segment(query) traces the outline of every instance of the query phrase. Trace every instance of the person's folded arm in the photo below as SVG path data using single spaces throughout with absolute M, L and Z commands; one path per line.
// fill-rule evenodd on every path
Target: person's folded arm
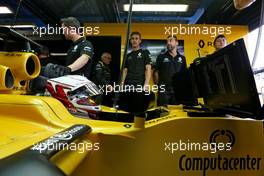
M 148 63 L 145 67 L 145 81 L 144 85 L 149 85 L 149 84 L 151 77 L 151 65 L 149 64 Z
M 152 62 L 151 59 L 151 55 L 149 51 L 150 50 L 145 50 L 145 54 L 144 54 L 146 58 L 145 61 L 145 79 L 144 86 L 148 86 L 151 78 L 151 66 Z
M 159 71 L 158 70 L 154 70 L 154 79 L 153 77 L 154 84 L 158 85 L 159 79 Z
M 156 63 L 154 67 L 154 79 L 153 77 L 154 84 L 158 85 L 159 81 L 159 71 L 161 67 L 161 62 L 162 64 L 161 59 L 160 55 L 159 55 L 156 60 Z
M 122 72 L 121 85 L 124 85 L 125 80 L 127 75 L 128 69 L 125 67 Z

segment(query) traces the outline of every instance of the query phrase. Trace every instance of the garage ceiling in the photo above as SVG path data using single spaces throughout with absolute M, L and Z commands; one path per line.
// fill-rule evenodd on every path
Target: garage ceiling
M 258 24 L 260 13 L 260 5 L 262 0 L 258 0 L 250 7 L 241 11 L 236 11 L 233 5 L 233 0 L 164 0 L 134 0 L 134 4 L 142 3 L 145 4 L 154 4 L 188 4 L 189 8 L 187 12 L 176 12 L 172 13 L 156 12 L 134 12 L 132 22 L 173 23 L 194 24 L 198 23 L 219 24 L 240 24 L 253 26 L 257 26 Z M 74 16 L 83 22 L 126 22 L 127 14 L 123 9 L 123 5 L 130 2 L 127 0 L 33 0 L 23 0 L 22 5 L 17 21 L 19 23 L 33 23 L 39 26 L 42 26 L 46 24 L 58 24 L 61 17 Z M 0 5 L 8 6 L 15 13 L 19 0 L 0 0 Z M 14 18 L 14 13 L 7 15 L 0 14 L 0 24 L 11 24 Z

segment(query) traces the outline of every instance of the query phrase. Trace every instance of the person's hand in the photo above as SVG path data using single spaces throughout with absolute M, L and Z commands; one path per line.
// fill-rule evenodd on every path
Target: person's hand
M 71 68 L 59 65 L 58 64 L 57 69 L 58 75 L 61 76 L 69 75 L 71 72 Z
M 67 73 L 71 73 L 72 71 L 72 69 L 71 68 L 67 66 Z

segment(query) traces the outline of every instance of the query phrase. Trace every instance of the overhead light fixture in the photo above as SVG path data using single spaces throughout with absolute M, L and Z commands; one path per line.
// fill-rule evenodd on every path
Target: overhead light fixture
M 134 4 L 132 10 L 133 11 L 135 11 L 140 12 L 138 11 L 145 12 L 186 12 L 188 9 L 189 5 L 183 4 Z M 124 4 L 123 9 L 124 7 L 124 11 L 129 11 L 129 4 Z
M 67 53 L 50 53 L 50 56 L 67 56 Z
M 8 25 L 0 25 L 0 27 L 6 27 L 11 28 L 9 27 L 16 28 L 33 28 L 37 26 L 33 25 L 25 24 L 27 25 L 12 25 L 14 26 Z
M 0 14 L 9 14 L 13 13 L 8 7 L 4 6 L 0 6 Z

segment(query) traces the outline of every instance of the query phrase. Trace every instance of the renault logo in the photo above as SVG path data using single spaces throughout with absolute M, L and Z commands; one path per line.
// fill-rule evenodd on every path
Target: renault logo
M 202 40 L 201 39 L 198 43 L 199 47 L 202 48 L 205 46 L 205 42 Z

